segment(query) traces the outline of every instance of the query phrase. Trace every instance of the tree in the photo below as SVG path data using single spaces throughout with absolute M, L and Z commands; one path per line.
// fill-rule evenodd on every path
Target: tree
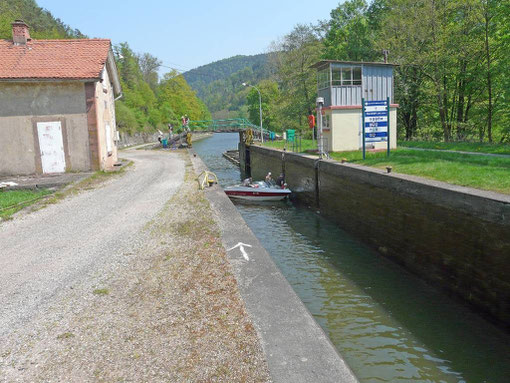
M 161 65 L 161 61 L 157 58 L 148 53 L 143 54 L 138 56 L 138 60 L 143 80 L 150 86 L 153 91 L 156 91 L 158 84 L 158 70 Z
M 276 108 L 278 112 L 278 122 L 281 127 L 285 126 L 297 129 L 305 129 L 307 122 L 307 116 L 314 108 L 316 93 L 316 71 L 310 67 L 320 59 L 323 49 L 318 30 L 314 26 L 299 24 L 279 41 L 272 43 L 269 64 L 282 96 L 278 98 L 279 104 Z
M 374 20 L 373 26 L 371 25 L 368 12 L 370 8 L 366 0 L 347 0 L 332 11 L 327 33 L 324 42 L 325 47 L 324 58 L 341 60 L 362 61 L 373 61 L 382 55 L 375 45 L 375 33 L 376 17 L 380 14 L 374 10 L 372 16 Z
M 277 83 L 270 80 L 262 80 L 257 86 L 261 93 L 262 105 L 262 118 L 263 126 L 267 129 L 276 130 L 280 130 L 276 123 L 277 119 L 276 112 L 276 106 L 279 102 L 280 94 Z M 248 93 L 247 100 L 249 120 L 256 125 L 260 125 L 259 100 L 259 95 L 256 89 L 252 88 Z

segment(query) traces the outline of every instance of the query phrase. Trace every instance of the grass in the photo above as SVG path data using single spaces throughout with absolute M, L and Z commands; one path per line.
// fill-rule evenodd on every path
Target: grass
M 510 158 L 486 157 L 455 153 L 416 151 L 405 149 L 393 150 L 390 157 L 386 157 L 386 152 L 367 152 L 366 161 L 362 159 L 361 151 L 329 153 L 334 160 L 347 159 L 348 162 L 384 169 L 388 166 L 392 167 L 394 172 L 419 176 L 458 185 L 510 194 Z
M 419 141 L 399 141 L 398 145 L 402 147 L 407 147 L 442 150 L 450 150 L 472 152 L 510 155 L 510 144 L 498 144 L 467 142 L 441 142 Z
M 93 290 L 93 294 L 98 295 L 107 295 L 109 294 L 109 290 L 105 288 L 101 289 L 97 289 Z
M 266 146 L 271 148 L 282 149 L 286 148 L 287 152 L 292 150 L 292 143 L 289 143 L 284 140 L 279 140 L 277 141 L 265 141 L 263 146 Z M 315 140 L 307 139 L 302 139 L 301 142 L 301 152 L 305 152 L 315 150 L 317 149 L 317 143 Z M 299 142 L 296 143 L 299 145 Z
M 27 206 L 31 205 L 39 200 L 43 197 L 52 193 L 51 191 L 44 189 L 39 190 L 12 190 L 8 191 L 0 192 L 0 218 L 5 219 L 9 219 L 13 214 Z
M 510 194 L 510 158 L 475 156 L 467 154 L 432 151 L 419 151 L 402 148 L 393 150 L 390 157 L 386 157 L 386 152 L 367 152 L 366 160 L 363 160 L 361 151 L 339 152 L 330 153 L 331 158 L 340 161 L 345 158 L 349 162 L 379 168 L 385 170 L 386 166 L 391 166 L 394 172 L 413 175 L 458 185 Z M 435 149 L 434 145 L 444 144 L 443 149 L 473 151 L 503 154 L 510 153 L 509 145 L 465 143 L 424 143 Z M 302 140 L 302 153 L 315 148 L 315 144 L 312 140 Z M 286 145 L 285 141 L 265 142 L 264 146 L 281 149 Z
M 114 176 L 125 173 L 126 169 L 134 164 L 130 161 L 120 169 L 112 172 L 99 171 L 71 186 L 62 190 L 55 192 L 46 189 L 36 190 L 16 190 L 0 192 L 0 221 L 10 219 L 13 214 L 22 209 L 35 203 L 40 201 L 43 197 L 48 196 L 43 202 L 36 204 L 36 210 L 43 208 L 51 204 L 54 204 L 71 195 L 75 195 L 85 190 L 89 190 L 99 186 L 106 181 Z

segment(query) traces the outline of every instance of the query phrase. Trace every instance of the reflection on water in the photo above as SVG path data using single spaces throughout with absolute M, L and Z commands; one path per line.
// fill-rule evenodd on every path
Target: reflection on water
M 271 255 L 286 278 L 362 382 L 510 382 L 510 337 L 454 301 L 428 286 L 393 263 L 383 258 L 347 234 L 335 225 L 309 210 L 298 208 L 287 202 L 267 204 L 238 203 L 237 207 L 253 231 Z M 194 148 L 211 170 L 216 172 L 222 185 L 239 183 L 239 169 L 220 156 L 223 151 L 237 147 L 238 134 L 217 134 L 211 138 L 197 143 Z

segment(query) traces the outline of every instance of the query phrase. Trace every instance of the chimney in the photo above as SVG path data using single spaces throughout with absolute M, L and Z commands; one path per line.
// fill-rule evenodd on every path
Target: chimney
M 382 52 L 384 56 L 384 63 L 388 63 L 388 58 L 389 50 L 382 50 Z
M 13 41 L 14 45 L 26 45 L 27 41 L 31 40 L 29 33 L 29 28 L 27 24 L 22 20 L 15 20 L 12 24 L 12 29 Z

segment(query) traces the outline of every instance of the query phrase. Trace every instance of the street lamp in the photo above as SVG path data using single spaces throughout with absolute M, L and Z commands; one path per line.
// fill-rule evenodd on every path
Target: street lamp
M 262 107 L 261 98 L 261 94 L 260 90 L 256 87 L 252 85 L 246 83 L 242 83 L 242 85 L 246 87 L 247 86 L 256 89 L 259 95 L 259 104 L 260 122 L 261 141 L 262 145 L 263 143 L 263 134 L 262 115 Z

